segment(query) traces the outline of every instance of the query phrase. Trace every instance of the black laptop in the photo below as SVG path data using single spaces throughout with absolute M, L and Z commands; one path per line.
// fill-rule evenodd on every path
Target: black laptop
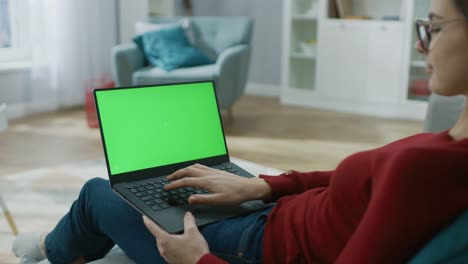
M 254 176 L 231 162 L 226 143 L 214 83 L 211 81 L 140 87 L 127 87 L 112 89 L 94 90 L 94 94 L 111 188 L 136 209 L 150 218 L 167 231 L 171 233 L 179 233 L 183 231 L 183 215 L 190 210 L 196 218 L 197 225 L 202 226 L 222 219 L 249 213 L 267 207 L 262 201 L 250 201 L 237 206 L 224 206 L 190 205 L 187 200 L 190 195 L 207 193 L 206 190 L 194 188 L 182 188 L 166 192 L 162 187 L 168 183 L 166 177 L 177 170 L 197 163 L 230 172 L 238 176 L 250 178 Z

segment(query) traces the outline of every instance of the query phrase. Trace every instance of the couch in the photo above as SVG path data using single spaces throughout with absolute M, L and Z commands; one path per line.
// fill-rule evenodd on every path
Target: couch
M 127 86 L 150 85 L 185 82 L 214 80 L 220 108 L 229 110 L 234 103 L 244 92 L 248 75 L 251 52 L 251 42 L 254 23 L 252 19 L 245 17 L 192 17 L 187 18 L 189 26 L 192 44 L 207 54 L 215 63 L 210 65 L 206 65 L 176 69 L 168 72 L 156 67 L 149 65 L 142 51 L 133 43 L 118 45 L 112 49 L 112 65 L 113 77 L 116 82 L 117 86 Z M 146 22 L 153 23 L 173 23 L 182 21 L 183 17 L 173 18 L 148 18 Z
M 468 263 L 468 211 L 459 217 L 450 225 L 440 232 L 430 241 L 410 260 L 409 264 L 429 264 L 433 263 L 456 264 L 464 264 Z M 429 101 L 429 105 L 425 122 L 425 131 L 430 132 L 439 132 L 448 129 L 452 127 L 463 109 L 464 97 L 452 97 L 450 98 L 432 95 Z M 130 264 L 134 263 L 116 246 L 112 250 L 106 257 L 97 261 L 91 263 L 95 264 L 105 264 L 109 263 L 126 264 Z

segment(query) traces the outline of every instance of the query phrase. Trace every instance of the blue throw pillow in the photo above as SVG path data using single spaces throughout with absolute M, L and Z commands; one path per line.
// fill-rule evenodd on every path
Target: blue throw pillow
M 214 62 L 197 49 L 190 44 L 181 25 L 177 25 L 177 26 L 165 28 L 155 31 L 147 32 L 134 38 L 134 42 L 141 48 L 142 46 L 146 59 L 152 64 L 167 71 L 183 67 L 210 64 Z

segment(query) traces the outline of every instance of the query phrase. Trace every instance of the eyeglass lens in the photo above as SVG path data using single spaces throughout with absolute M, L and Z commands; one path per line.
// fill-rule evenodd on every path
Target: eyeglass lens
M 428 50 L 429 48 L 430 40 L 430 36 L 427 30 L 427 27 L 423 25 L 419 25 L 418 28 L 418 34 L 422 44 L 424 48 L 424 49 Z

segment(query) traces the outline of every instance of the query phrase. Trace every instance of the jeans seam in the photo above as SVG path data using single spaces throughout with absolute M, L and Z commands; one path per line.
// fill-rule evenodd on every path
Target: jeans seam
M 250 225 L 248 229 L 244 231 L 240 239 L 240 241 L 237 249 L 237 253 L 241 253 L 240 252 L 244 253 L 247 245 L 247 240 L 250 235 L 251 232 L 253 227 L 257 221 L 257 219 L 255 222 Z
M 251 234 L 254 226 L 261 220 L 266 216 L 262 213 L 263 214 L 258 215 L 254 222 L 249 226 L 247 230 L 245 230 L 241 237 L 239 245 L 237 251 L 238 254 L 242 252 L 244 254 L 246 250 L 248 238 L 251 237 Z M 269 214 L 265 215 L 268 216 L 268 215 Z M 270 212 L 269 210 L 268 213 Z

